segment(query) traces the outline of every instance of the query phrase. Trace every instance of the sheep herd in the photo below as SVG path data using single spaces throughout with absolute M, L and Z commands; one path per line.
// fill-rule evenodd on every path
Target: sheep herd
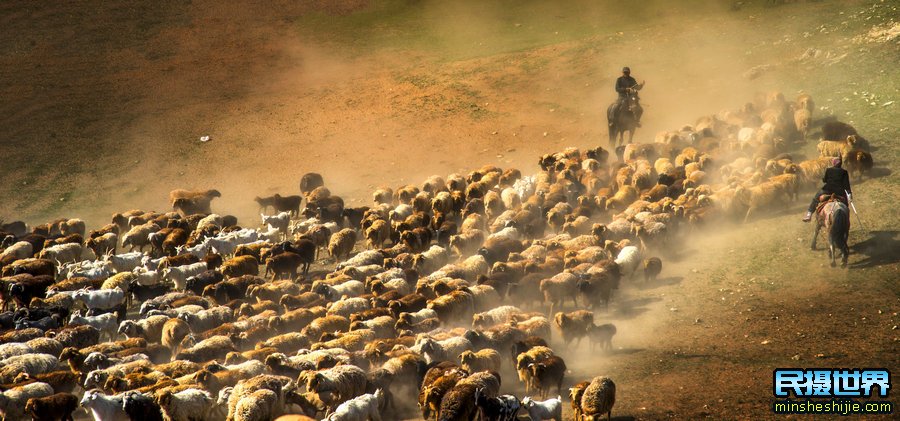
M 170 213 L 135 210 L 114 214 L 109 224 L 90 231 L 80 219 L 63 219 L 29 227 L 20 221 L 0 225 L 0 299 L 0 414 L 4 419 L 67 420 L 81 406 L 97 420 L 382 420 L 420 417 L 437 420 L 562 420 L 565 406 L 577 421 L 611 417 L 617 386 L 608 376 L 573 373 L 565 363 L 575 345 L 611 352 L 617 328 L 607 320 L 619 290 L 637 282 L 655 282 L 664 264 L 655 254 L 678 248 L 686 232 L 716 222 L 745 219 L 788 206 L 801 192 L 814 191 L 831 156 L 843 156 L 849 170 L 860 177 L 873 168 L 867 142 L 849 124 L 825 121 L 816 159 L 799 160 L 789 150 L 805 142 L 815 108 L 808 94 L 789 102 L 778 92 L 758 97 L 739 109 L 702 117 L 693 125 L 658 134 L 653 143 L 629 144 L 615 150 L 571 148 L 541 157 L 535 175 L 488 165 L 467 174 L 428 177 L 421 185 L 377 188 L 371 206 L 349 207 L 329 191 L 322 176 L 311 172 L 301 178 L 299 195 L 256 197 L 262 224 L 214 212 L 211 208 L 220 191 L 174 190 L 169 197 Z

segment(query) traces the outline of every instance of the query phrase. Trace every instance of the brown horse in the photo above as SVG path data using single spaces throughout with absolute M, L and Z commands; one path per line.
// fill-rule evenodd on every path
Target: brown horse
M 812 250 L 816 250 L 816 241 L 820 230 L 824 226 L 828 232 L 829 244 L 829 257 L 831 260 L 831 266 L 835 267 L 835 260 L 836 248 L 840 250 L 842 255 L 842 268 L 847 266 L 849 253 L 848 240 L 850 224 L 849 210 L 846 204 L 839 200 L 833 199 L 832 200 L 820 206 L 816 214 L 816 223 L 815 230 L 811 245 Z
M 633 139 L 634 133 L 638 126 L 637 115 L 640 108 L 639 101 L 635 92 L 631 92 L 623 100 L 612 103 L 608 108 L 607 112 L 609 132 L 609 138 L 610 146 L 614 148 L 619 143 L 624 144 L 624 134 L 627 130 L 629 134 L 628 143 L 632 143 Z

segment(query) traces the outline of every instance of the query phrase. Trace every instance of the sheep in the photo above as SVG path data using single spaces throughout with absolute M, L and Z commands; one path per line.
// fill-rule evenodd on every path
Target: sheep
M 54 262 L 46 259 L 30 258 L 25 259 L 17 260 L 7 265 L 2 268 L 2 277 L 10 276 L 22 274 L 30 274 L 34 276 L 44 275 L 51 276 L 56 276 L 56 266 Z
M 319 399 L 326 403 L 328 407 L 332 408 L 357 396 L 362 395 L 365 391 L 367 381 L 365 372 L 359 367 L 352 365 L 342 365 L 315 372 L 310 372 L 306 379 L 306 384 L 307 390 L 316 394 Z
M 643 272 L 645 282 L 654 282 L 662 269 L 662 261 L 657 257 L 649 257 L 643 261 Z
M 82 303 L 87 309 L 109 310 L 114 309 L 121 305 L 125 302 L 125 292 L 118 288 L 104 289 L 91 291 L 87 290 L 81 290 L 77 291 L 73 294 L 73 298 L 78 302 Z
M 45 248 L 38 254 L 38 258 L 45 259 L 61 263 L 77 262 L 81 258 L 83 251 L 83 247 L 81 244 L 73 243 L 67 243 Z
M 581 400 L 584 392 L 590 383 L 589 381 L 582 381 L 569 388 L 569 393 L 570 403 L 573 411 L 573 420 L 578 421 L 582 421 Z
M 519 380 L 526 384 L 526 394 L 530 390 L 531 384 L 531 378 L 529 365 L 533 363 L 542 361 L 554 355 L 553 351 L 549 348 L 545 346 L 534 346 L 529 349 L 516 355 L 516 368 Z
M 367 299 L 360 297 L 354 297 L 340 300 L 329 304 L 328 308 L 327 315 L 334 315 L 349 318 L 351 314 L 363 311 L 372 307 Z
M 626 246 L 620 250 L 615 260 L 616 265 L 619 267 L 620 273 L 623 277 L 627 276 L 632 277 L 642 262 L 641 254 L 639 248 L 635 246 Z
M 254 276 L 258 275 L 259 269 L 259 265 L 256 259 L 252 256 L 237 256 L 239 257 L 234 257 L 224 262 L 220 268 L 221 273 L 226 277 L 230 278 L 237 277 L 244 275 L 250 275 Z
M 519 410 L 521 409 L 521 405 L 518 399 L 512 395 L 504 395 L 497 397 L 487 397 L 483 389 L 476 389 L 475 400 L 481 419 L 504 421 L 515 421 Z
M 157 398 L 157 402 L 162 410 L 164 419 L 171 420 L 214 420 L 210 413 L 215 401 L 212 397 L 209 392 L 203 390 L 191 388 L 174 393 L 166 391 L 161 393 Z
M 176 291 L 184 291 L 187 285 L 187 278 L 198 275 L 208 270 L 206 262 L 198 262 L 192 264 L 174 267 L 169 267 L 162 270 L 162 277 L 164 280 L 172 282 Z
M 350 228 L 345 228 L 333 235 L 330 240 L 328 246 L 328 254 L 336 261 L 342 258 L 348 258 L 356 242 L 356 231 Z
M 472 294 L 461 290 L 457 290 L 445 295 L 442 295 L 427 303 L 427 308 L 434 310 L 437 314 L 439 319 L 445 323 L 450 323 L 458 321 L 463 321 L 471 318 L 474 313 L 474 300 Z
M 188 323 L 193 333 L 201 333 L 234 320 L 234 314 L 230 307 L 223 306 L 219 306 L 193 313 L 182 313 L 177 317 Z
M 576 340 L 576 347 L 580 342 L 582 337 L 588 335 L 588 328 L 593 325 L 593 313 L 586 310 L 579 310 L 569 313 L 559 312 L 555 314 L 554 321 L 561 333 L 561 337 L 567 346 L 572 340 Z
M 211 214 L 210 203 L 214 198 L 221 197 L 221 193 L 217 190 L 195 191 L 190 191 L 181 189 L 177 189 L 170 192 L 169 197 L 170 202 L 174 210 L 185 216 L 193 214 Z
M 33 397 L 27 400 L 24 410 L 26 413 L 30 414 L 33 420 L 38 421 L 73 420 L 72 413 L 78 409 L 79 399 L 70 393 L 57 393 L 52 395 L 43 397 Z
M 494 308 L 485 312 L 474 314 L 473 319 L 472 326 L 476 328 L 483 328 L 493 326 L 500 323 L 504 323 L 508 321 L 511 315 L 522 313 L 522 312 L 518 307 L 507 305 Z
M 182 341 L 185 337 L 191 333 L 190 325 L 186 321 L 175 318 L 168 319 L 163 325 L 161 332 L 161 344 L 171 350 L 173 356 L 176 355 Z
M 99 330 L 102 336 L 104 333 L 110 341 L 114 340 L 118 330 L 117 314 L 113 313 L 108 313 L 96 316 L 91 316 L 83 317 L 76 313 L 72 315 L 69 321 L 69 325 L 89 325 Z
M 616 327 L 612 324 L 595 325 L 591 324 L 587 329 L 587 334 L 590 340 L 592 350 L 598 343 L 601 347 L 601 349 L 608 350 L 612 349 L 611 339 L 616 333 Z
M 262 224 L 268 226 L 270 230 L 278 230 L 283 236 L 287 235 L 290 222 L 291 214 L 290 212 L 281 212 L 277 214 L 270 216 L 262 214 L 261 215 Z
M 450 237 L 449 248 L 456 254 L 460 256 L 466 256 L 473 253 L 480 248 L 484 241 L 484 232 L 478 229 L 466 229 L 464 228 L 459 231 L 462 233 Z
M 253 392 L 237 401 L 234 408 L 233 421 L 265 421 L 272 420 L 281 413 L 278 394 L 268 389 L 261 389 Z
M 563 306 L 566 298 L 571 298 L 574 304 L 576 303 L 577 289 L 576 291 L 577 276 L 569 272 L 562 272 L 548 279 L 541 280 L 539 288 L 544 297 L 545 303 L 550 303 L 549 313 L 552 314 L 554 310 Z
M 434 361 L 441 361 L 452 360 L 465 351 L 474 349 L 472 343 L 468 340 L 462 337 L 454 336 L 441 341 L 437 341 L 429 337 L 425 336 L 416 340 L 416 345 L 421 349 L 421 353 L 429 364 Z
M 377 389 L 374 393 L 366 394 L 356 397 L 341 404 L 330 414 L 324 419 L 328 421 L 381 421 L 380 407 L 384 404 L 385 397 L 382 389 Z
M 142 252 L 128 252 L 130 253 L 118 254 L 104 255 L 104 260 L 107 261 L 115 272 L 127 272 L 132 271 L 136 268 L 140 267 L 143 263 L 144 255 Z
M 565 362 L 559 356 L 551 356 L 541 361 L 529 364 L 529 368 L 532 384 L 537 388 L 542 399 L 545 398 L 550 389 L 553 385 L 557 385 L 557 393 L 560 393 L 561 388 L 567 368 Z
M 584 421 L 595 421 L 605 413 L 611 420 L 611 411 L 615 402 L 615 395 L 616 387 L 614 382 L 606 376 L 599 376 L 592 379 L 591 382 L 584 391 L 581 400 L 581 410 Z
M 859 180 L 862 180 L 863 175 L 870 173 L 874 165 L 871 154 L 861 149 L 853 149 L 846 153 L 843 158 L 844 166 L 851 176 L 856 173 Z
M 286 276 L 289 280 L 297 277 L 297 269 L 304 264 L 303 275 L 307 274 L 311 260 L 304 257 L 296 253 L 290 252 L 284 252 L 269 258 L 265 260 L 266 266 L 265 276 L 272 272 L 272 280 L 280 279 Z
M 384 244 L 390 237 L 390 233 L 391 229 L 390 225 L 386 220 L 378 219 L 373 221 L 371 225 L 366 228 L 364 234 L 367 243 L 367 247 L 373 249 L 382 248 Z
M 124 395 L 120 394 L 111 396 L 103 394 L 100 390 L 87 390 L 80 401 L 80 405 L 90 411 L 95 421 L 130 421 L 129 417 L 123 408 L 124 404 Z
M 126 392 L 123 397 L 123 409 L 131 420 L 162 421 L 164 420 L 160 406 L 155 402 L 154 397 L 146 394 L 135 392 Z
M 19 373 L 26 373 L 33 376 L 54 371 L 59 367 L 59 361 L 56 356 L 45 354 L 25 354 L 23 355 L 15 355 L 0 361 L 0 384 L 11 383 Z
M 851 135 L 844 140 L 837 141 L 831 140 L 823 140 L 818 143 L 816 148 L 821 157 L 841 157 L 846 155 L 849 151 L 853 149 L 857 140 L 856 136 Z
M 444 394 L 442 396 L 437 419 L 441 421 L 463 421 L 473 419 L 476 413 L 475 396 L 478 386 L 471 384 L 463 384 L 457 383 Z
M 529 415 L 530 419 L 536 421 L 552 419 L 556 421 L 563 421 L 562 414 L 563 405 L 561 396 L 558 397 L 541 401 L 535 401 L 530 397 L 523 398 L 522 402 L 522 406 Z
M 4 249 L 2 253 L 0 253 L 0 259 L 11 257 L 15 260 L 30 258 L 33 254 L 33 248 L 32 244 L 26 241 L 19 241 Z
M 468 372 L 473 373 L 481 371 L 500 371 L 501 359 L 499 352 L 492 349 L 484 349 L 477 352 L 467 350 L 458 355 L 462 368 Z
M 139 251 L 143 251 L 144 247 L 150 244 L 150 234 L 154 233 L 160 230 L 160 226 L 151 222 L 146 224 L 134 226 L 122 236 L 122 247 L 129 247 L 129 251 L 134 252 L 136 246 Z
M 3 391 L 0 395 L 0 417 L 5 420 L 14 420 L 23 419 L 25 415 L 25 407 L 28 401 L 35 398 L 40 398 L 50 396 L 54 393 L 52 387 L 46 383 L 40 382 L 35 382 Z
M 202 340 L 191 347 L 183 350 L 175 354 L 175 359 L 183 359 L 194 362 L 200 363 L 223 358 L 231 351 L 236 351 L 237 349 L 231 339 L 226 336 L 214 336 L 207 339 Z

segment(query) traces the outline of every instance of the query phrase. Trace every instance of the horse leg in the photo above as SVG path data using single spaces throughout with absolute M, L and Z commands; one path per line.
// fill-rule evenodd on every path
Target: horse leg
M 629 139 L 628 143 L 630 144 L 633 143 L 633 138 L 635 130 L 632 128 L 633 129 L 629 130 Z
M 821 228 L 821 225 L 816 220 L 816 224 L 811 244 L 811 250 L 816 250 L 816 244 L 818 235 Z

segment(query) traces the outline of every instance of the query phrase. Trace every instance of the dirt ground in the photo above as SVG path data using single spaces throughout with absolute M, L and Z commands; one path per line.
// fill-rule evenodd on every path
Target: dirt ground
M 589 2 L 364 1 L 262 2 L 207 1 L 143 3 L 130 0 L 110 3 L 4 2 L 0 8 L 0 139 L 0 218 L 38 223 L 60 216 L 80 216 L 96 227 L 114 212 L 132 208 L 166 210 L 166 193 L 173 188 L 218 188 L 222 193 L 213 210 L 235 214 L 249 225 L 258 220 L 253 196 L 296 192 L 300 176 L 309 170 L 323 174 L 330 189 L 353 205 L 368 204 L 375 186 L 420 183 L 428 175 L 467 171 L 489 164 L 536 172 L 538 155 L 571 147 L 606 146 L 604 109 L 615 96 L 612 87 L 622 65 L 630 65 L 638 80 L 648 80 L 641 97 L 647 111 L 635 141 L 651 142 L 655 133 L 693 123 L 700 116 L 739 107 L 760 92 L 780 90 L 789 98 L 806 91 L 817 101 L 816 118 L 833 116 L 854 125 L 873 144 L 878 176 L 854 185 L 863 225 L 852 220 L 850 269 L 832 269 L 823 250 L 809 251 L 810 226 L 799 222 L 807 197 L 748 223 L 701 227 L 690 233 L 684 248 L 660 251 L 665 271 L 657 283 L 627 282 L 599 321 L 615 323 L 618 329 L 611 352 L 591 352 L 585 345 L 560 351 L 572 370 L 567 385 L 602 373 L 615 379 L 619 390 L 613 419 L 793 419 L 772 414 L 772 370 L 777 367 L 885 367 L 897 373 L 900 360 L 900 216 L 892 201 L 900 192 L 896 167 L 900 44 L 890 30 L 900 18 L 896 3 L 875 1 L 717 2 L 646 2 L 623 9 Z M 794 152 L 795 158 L 815 156 L 816 132 Z

